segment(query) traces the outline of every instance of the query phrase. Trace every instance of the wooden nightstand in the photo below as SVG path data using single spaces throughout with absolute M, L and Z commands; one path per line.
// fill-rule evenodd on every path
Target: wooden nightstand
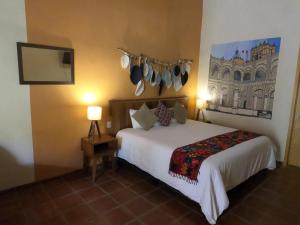
M 86 137 L 81 139 L 81 147 L 84 154 L 83 160 L 83 165 L 84 169 L 88 169 L 90 162 L 92 165 L 92 178 L 94 182 L 96 178 L 97 161 L 98 162 L 101 158 L 103 163 L 105 157 L 111 157 L 112 159 L 112 165 L 113 169 L 116 169 L 117 165 L 115 155 L 118 146 L 117 139 L 109 135 L 103 135 L 100 137 L 96 136 L 93 138 L 88 138 Z

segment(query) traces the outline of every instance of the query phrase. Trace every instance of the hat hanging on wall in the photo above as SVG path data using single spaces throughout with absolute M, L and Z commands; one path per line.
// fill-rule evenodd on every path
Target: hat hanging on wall
M 188 73 L 186 72 L 182 75 L 181 76 L 181 81 L 183 87 L 187 82 L 188 80 Z
M 138 83 L 142 78 L 142 72 L 140 66 L 136 65 L 135 65 L 133 67 L 132 65 L 130 76 L 131 82 L 135 85 L 139 84 Z
M 159 85 L 161 81 L 161 76 L 157 71 L 156 75 L 155 86 L 159 86 Z
M 172 80 L 171 73 L 167 68 L 163 73 L 162 79 L 164 82 L 167 88 L 170 88 L 172 85 Z
M 121 67 L 124 69 L 126 69 L 128 66 L 130 62 L 129 56 L 125 54 L 121 57 Z
M 140 80 L 137 85 L 135 92 L 135 95 L 138 96 L 142 95 L 142 94 L 144 91 L 144 81 L 142 80 Z
M 191 68 L 190 65 L 187 63 L 184 64 L 185 69 L 185 73 L 186 71 L 189 75 L 190 73 Z
M 144 78 L 145 80 L 150 82 L 151 80 L 152 75 L 153 73 L 153 69 L 151 64 L 148 64 L 148 72 L 146 77 Z M 144 75 L 145 77 L 145 72 Z
M 122 49 L 118 49 L 124 53 L 121 57 L 121 68 L 125 69 L 129 68 L 130 78 L 131 82 L 135 85 L 137 85 L 135 92 L 135 96 L 140 96 L 144 92 L 145 86 L 145 82 L 148 82 L 152 87 L 157 86 L 159 89 L 159 95 L 162 94 L 164 87 L 170 88 L 172 85 L 175 91 L 179 91 L 187 82 L 190 71 L 190 65 L 192 62 L 192 60 L 182 59 L 177 60 L 177 62 L 173 63 L 168 63 L 157 60 L 144 55 L 136 55 Z
M 143 74 L 145 78 L 148 74 L 149 70 L 149 65 L 147 64 L 147 60 L 146 58 L 143 66 Z
M 175 77 L 176 76 L 178 76 L 180 74 L 181 70 L 179 65 L 175 65 L 174 70 Z
M 161 80 L 159 86 L 159 96 L 161 96 L 164 86 L 164 82 L 165 81 Z
M 156 84 L 156 73 L 153 69 L 153 71 L 150 82 L 151 86 L 155 86 Z
M 181 76 L 176 76 L 174 82 L 174 88 L 177 93 L 182 87 L 182 85 Z

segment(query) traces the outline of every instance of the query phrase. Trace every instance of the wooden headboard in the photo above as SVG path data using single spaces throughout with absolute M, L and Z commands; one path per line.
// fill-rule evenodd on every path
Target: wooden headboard
M 177 101 L 182 104 L 187 108 L 188 106 L 188 97 L 186 96 L 181 96 L 179 97 L 173 97 L 159 98 L 137 99 L 127 99 L 123 100 L 123 99 L 110 100 L 109 103 L 109 108 L 111 119 L 112 124 L 112 128 L 110 130 L 111 135 L 115 135 L 119 130 L 132 127 L 130 118 L 129 113 L 129 109 L 139 109 L 142 105 L 145 102 L 150 109 L 157 107 L 159 101 L 162 101 L 166 106 L 170 107 L 174 106 L 175 102 Z

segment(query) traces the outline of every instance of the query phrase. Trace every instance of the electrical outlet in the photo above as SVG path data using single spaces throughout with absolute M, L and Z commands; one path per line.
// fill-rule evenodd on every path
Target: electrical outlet
M 296 120 L 300 120 L 300 114 L 296 116 Z
M 107 121 L 106 127 L 109 129 L 113 128 L 112 127 L 112 122 L 111 121 Z

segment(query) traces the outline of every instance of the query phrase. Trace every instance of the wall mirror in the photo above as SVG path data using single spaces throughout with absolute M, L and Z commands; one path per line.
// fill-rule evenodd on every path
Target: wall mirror
M 74 49 L 42 45 L 37 44 L 25 43 L 18 42 L 17 45 L 20 84 L 74 84 Z

